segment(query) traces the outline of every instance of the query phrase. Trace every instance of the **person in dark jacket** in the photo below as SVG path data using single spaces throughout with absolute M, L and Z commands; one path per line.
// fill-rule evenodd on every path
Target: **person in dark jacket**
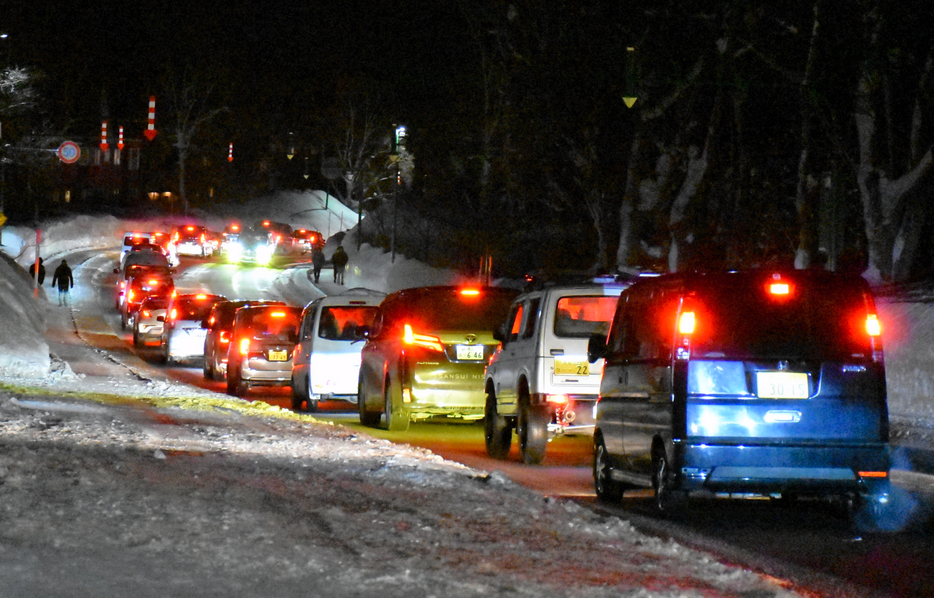
M 69 304 L 69 291 L 74 285 L 74 281 L 72 271 L 64 258 L 54 272 L 51 286 L 57 286 L 59 290 L 58 298 L 60 306 Z
M 344 283 L 344 270 L 348 262 L 349 256 L 340 244 L 332 257 L 332 261 L 334 273 L 334 282 L 343 285 Z
M 29 273 L 30 277 L 37 281 L 39 286 L 40 285 L 44 284 L 45 274 L 45 268 L 43 264 L 43 260 L 40 256 L 38 259 L 38 278 L 36 275 L 36 263 L 34 262 L 30 265 L 29 269 Z
M 326 261 L 324 254 L 321 248 L 316 245 L 313 250 L 312 257 L 313 269 L 314 283 L 319 283 L 320 273 Z

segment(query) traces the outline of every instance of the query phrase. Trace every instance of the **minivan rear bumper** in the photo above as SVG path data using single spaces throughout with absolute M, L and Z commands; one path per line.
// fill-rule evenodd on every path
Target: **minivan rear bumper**
M 714 492 L 757 493 L 769 493 L 791 491 L 819 494 L 832 494 L 840 492 L 866 492 L 868 487 L 887 479 L 890 463 L 888 447 L 883 443 L 861 443 L 809 445 L 805 443 L 759 446 L 744 444 L 715 444 L 700 442 L 675 443 L 675 452 L 682 452 L 679 470 L 682 488 L 689 491 L 706 490 Z

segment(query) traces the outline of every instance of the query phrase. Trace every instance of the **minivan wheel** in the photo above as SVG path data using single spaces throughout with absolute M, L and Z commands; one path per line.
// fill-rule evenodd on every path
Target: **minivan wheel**
M 390 380 L 387 379 L 384 388 L 384 409 L 386 429 L 390 431 L 403 431 L 407 429 L 409 422 L 400 408 L 395 408 L 392 395 L 393 395 Z
M 512 439 L 512 431 L 505 417 L 498 413 L 496 407 L 496 396 L 492 392 L 487 394 L 486 400 L 484 417 L 485 427 L 485 437 L 486 449 L 489 456 L 495 459 L 506 459 L 510 451 Z
M 517 434 L 519 438 L 519 444 L 520 452 L 523 462 L 527 464 L 539 464 L 544 459 L 548 438 L 547 426 L 549 415 L 547 408 L 543 406 L 531 406 L 528 400 L 520 402 L 517 426 Z
M 369 427 L 375 427 L 378 425 L 381 413 L 368 410 L 366 404 L 366 397 L 362 380 L 362 379 L 358 381 L 358 392 L 357 397 L 359 417 L 362 424 Z
M 618 504 L 621 500 L 624 493 L 623 485 L 611 479 L 611 467 L 607 449 L 604 440 L 599 434 L 594 441 L 593 466 L 593 474 L 595 491 L 599 500 L 611 504 Z
M 294 383 L 291 386 L 291 403 L 293 411 L 300 412 L 304 410 L 306 405 L 306 397 L 303 397 L 297 387 Z
M 652 463 L 652 481 L 654 492 L 654 506 L 659 513 L 668 514 L 674 513 L 684 507 L 686 498 L 683 492 L 677 491 L 672 488 L 673 482 L 671 468 L 664 450 L 658 449 L 653 452 Z

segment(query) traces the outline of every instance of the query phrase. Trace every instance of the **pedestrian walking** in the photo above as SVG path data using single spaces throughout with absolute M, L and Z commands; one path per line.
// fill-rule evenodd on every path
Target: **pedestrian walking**
M 326 261 L 326 259 L 322 250 L 319 246 L 315 246 L 313 250 L 312 257 L 313 269 L 314 283 L 318 284 L 321 271 Z
M 332 262 L 334 273 L 334 282 L 343 285 L 344 283 L 344 271 L 349 259 L 348 255 L 340 244 L 332 257 Z
M 57 285 L 59 291 L 58 298 L 60 306 L 69 304 L 69 291 L 74 285 L 74 281 L 72 271 L 64 258 L 54 272 L 51 286 L 56 287 Z
M 45 274 L 46 274 L 45 269 L 41 256 L 38 260 L 38 278 L 36 275 L 36 263 L 34 262 L 30 265 L 29 270 L 29 274 L 32 279 L 37 281 L 40 286 L 44 284 Z

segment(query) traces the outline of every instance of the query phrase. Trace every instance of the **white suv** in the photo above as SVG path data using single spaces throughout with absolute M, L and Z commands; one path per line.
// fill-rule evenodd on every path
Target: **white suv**
M 486 369 L 485 439 L 488 455 L 503 460 L 510 451 L 513 428 L 518 436 L 522 461 L 529 464 L 539 463 L 544 458 L 547 442 L 557 434 L 593 433 L 593 408 L 598 397 L 603 361 L 588 363 L 587 348 L 589 339 L 594 333 L 607 335 L 620 294 L 629 284 L 614 281 L 604 284 L 593 282 L 578 284 L 544 285 L 525 292 L 516 299 L 503 326 L 496 335 L 501 344 Z

